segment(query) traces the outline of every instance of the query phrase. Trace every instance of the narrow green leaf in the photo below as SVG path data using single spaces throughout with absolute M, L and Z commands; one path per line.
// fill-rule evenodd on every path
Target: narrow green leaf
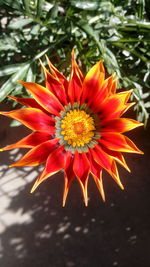
M 34 82 L 35 80 L 35 75 L 33 70 L 34 68 L 35 67 L 31 65 L 29 69 L 28 70 L 26 77 L 26 81 L 29 82 Z
M 29 1 L 31 0 L 23 0 L 24 7 L 26 12 L 29 13 L 30 12 Z
M 1 77 L 5 76 L 10 75 L 18 71 L 19 71 L 20 67 L 21 69 L 23 65 L 24 67 L 24 64 L 14 64 L 10 65 L 7 65 L 0 68 L 0 77 Z
M 23 79 L 26 74 L 27 70 L 29 69 L 30 63 L 28 63 L 25 65 L 18 71 L 9 78 L 2 86 L 0 90 L 0 101 L 1 101 L 13 90 L 17 83 L 16 83 L 18 79 Z
M 14 1 L 10 0 L 2 0 L 2 3 L 6 5 L 15 10 L 16 10 L 16 9 L 21 11 L 22 9 L 22 4 L 21 6 L 22 2 L 21 4 L 20 0 L 12 0 Z
M 36 14 L 37 18 L 40 18 L 43 8 L 42 5 L 43 7 L 44 0 L 37 0 L 37 10 Z
M 16 19 L 18 20 L 14 22 L 11 22 L 8 26 L 9 29 L 18 30 L 16 29 L 21 29 L 25 26 L 31 23 L 32 22 L 34 21 L 30 18 L 23 18 L 25 19 L 21 18 L 20 19 Z
M 46 22 L 47 22 L 51 19 L 55 19 L 58 15 L 58 3 L 55 3 L 55 4 L 48 12 L 46 16 Z
M 12 120 L 10 124 L 10 127 L 17 127 L 21 125 L 22 125 L 19 121 L 13 120 Z
M 42 51 L 33 58 L 32 61 L 33 62 L 38 59 L 42 56 L 47 53 L 50 48 L 49 46 L 47 49 L 46 47 L 46 49 Z
M 100 40 L 99 42 L 99 38 L 97 34 L 93 29 L 92 26 L 91 26 L 86 22 L 82 20 L 80 20 L 77 24 L 79 27 L 80 28 L 88 35 L 91 36 L 91 37 L 95 42 L 96 43 L 99 50 L 101 54 L 103 54 L 103 50 Z
M 97 9 L 99 6 L 99 1 L 81 1 L 71 0 L 71 5 L 77 8 L 85 10 L 97 10 Z

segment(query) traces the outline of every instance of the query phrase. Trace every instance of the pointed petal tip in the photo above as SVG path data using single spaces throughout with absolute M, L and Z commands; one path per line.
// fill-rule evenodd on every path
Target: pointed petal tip
M 124 187 L 121 183 L 120 187 L 123 191 L 124 189 Z
M 30 193 L 33 193 L 35 191 L 39 184 L 36 180 L 32 187 Z
M 88 201 L 84 201 L 85 205 L 86 208 L 88 205 Z
M 67 195 L 68 195 L 68 191 L 67 188 L 64 192 L 63 196 L 63 200 L 62 207 L 65 207 L 66 203 Z
M 127 166 L 126 165 L 126 169 L 130 174 L 131 172 L 131 171 L 129 167 Z
M 14 164 L 12 164 L 7 167 L 10 168 L 14 167 Z
M 75 48 L 73 48 L 71 54 L 73 57 L 75 54 Z
M 23 85 L 24 83 L 25 82 L 21 80 L 17 80 L 17 82 Z
M 87 189 L 88 188 L 84 189 L 83 194 L 85 207 L 89 206 L 88 205 L 88 198 L 87 193 Z
M 48 56 L 49 55 L 45 54 L 46 60 L 49 61 L 50 61 Z
M 105 196 L 102 197 L 102 198 L 102 199 L 105 204 L 106 200 Z

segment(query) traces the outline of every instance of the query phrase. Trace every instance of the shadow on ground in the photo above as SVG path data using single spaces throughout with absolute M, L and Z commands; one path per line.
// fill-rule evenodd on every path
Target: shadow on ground
M 72 267 L 108 267 L 112 266 L 127 267 L 150 267 L 150 255 L 149 251 L 150 243 L 149 239 L 150 233 L 150 216 L 149 207 L 150 197 L 149 190 L 150 186 L 149 171 L 149 152 L 150 148 L 149 133 L 142 133 L 138 130 L 136 143 L 142 144 L 145 151 L 145 156 L 133 155 L 127 155 L 126 159 L 132 171 L 131 175 L 120 168 L 120 175 L 125 186 L 126 191 L 121 191 L 109 176 L 104 175 L 104 185 L 106 193 L 107 203 L 102 203 L 94 182 L 90 179 L 89 188 L 89 206 L 85 209 L 79 187 L 76 181 L 72 184 L 65 209 L 61 207 L 63 187 L 63 176 L 61 172 L 52 178 L 44 182 L 34 194 L 28 194 L 33 182 L 28 182 L 19 189 L 17 193 L 11 196 L 11 201 L 6 209 L 15 213 L 20 212 L 20 217 L 28 213 L 28 218 L 23 223 L 16 222 L 6 227 L 1 234 L 1 245 L 0 266 L 5 267 Z M 10 161 L 8 152 L 5 152 L 5 157 L 1 153 L 2 164 Z M 5 167 L 5 174 L 2 170 L 1 174 L 7 181 L 7 170 Z M 17 128 L 14 140 L 21 131 Z M 24 173 L 25 178 L 28 174 L 27 167 Z M 14 132 L 14 128 L 9 130 L 9 134 Z M 2 142 L 5 143 L 5 133 Z M 38 170 L 33 170 L 36 171 L 38 177 Z M 10 184 L 13 183 L 13 179 Z

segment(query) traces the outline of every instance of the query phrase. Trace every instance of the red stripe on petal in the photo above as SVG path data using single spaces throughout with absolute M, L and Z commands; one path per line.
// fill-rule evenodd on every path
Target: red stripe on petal
M 95 146 L 95 148 L 91 149 L 90 150 L 91 154 L 96 162 L 103 168 L 110 172 L 111 172 L 112 162 L 112 160 L 110 156 L 103 151 L 99 145 Z
M 82 191 L 86 207 L 88 205 L 88 201 L 87 190 L 88 179 L 90 168 L 90 164 L 88 159 L 85 153 L 80 153 L 76 152 L 74 156 L 74 159 L 73 170 L 81 186 Z
M 100 193 L 102 197 L 103 201 L 105 201 L 105 196 L 103 187 L 102 176 L 102 167 L 95 161 L 94 160 L 91 154 L 92 153 L 88 153 L 88 156 L 87 154 L 90 164 L 90 171 L 97 186 Z
M 11 145 L 9 145 L 1 149 L 2 150 L 8 150 L 16 148 L 31 148 L 38 145 L 51 139 L 52 138 L 50 134 L 45 132 L 34 132 L 30 134 L 19 141 Z
M 93 99 L 101 89 L 103 85 L 105 74 L 105 73 L 102 61 L 100 61 L 95 65 L 93 66 L 87 74 L 84 80 L 83 85 L 82 103 L 89 103 L 87 102 L 91 100 L 91 98 Z
M 71 152 L 67 151 L 66 154 L 65 158 L 66 158 L 65 162 L 64 171 L 64 186 L 63 201 L 63 207 L 65 206 L 66 200 L 70 186 L 71 183 L 75 175 L 74 176 L 73 165 L 73 157 Z
M 71 75 L 68 88 L 68 95 L 71 103 L 73 104 L 74 102 L 78 102 L 80 101 L 81 93 L 82 95 L 82 90 L 83 76 L 75 59 L 74 52 L 73 50 L 72 55 L 72 64 Z
M 101 103 L 105 101 L 110 96 L 115 93 L 116 85 L 116 80 L 113 80 L 113 76 L 110 76 L 109 78 L 103 81 L 102 87 L 99 87 L 99 90 L 96 95 L 93 95 L 89 101 L 88 104 L 93 111 L 95 111 L 99 110 L 99 106 L 100 108 Z M 98 109 L 96 109 L 97 107 Z
M 112 166 L 112 174 L 111 175 L 114 180 L 119 186 L 123 191 L 124 189 L 124 188 L 120 180 L 120 179 L 117 167 L 115 162 L 113 159 Z
M 19 81 L 32 95 L 37 102 L 45 109 L 49 112 L 55 115 L 59 116 L 59 112 L 64 109 L 62 105 L 59 100 L 55 97 L 53 93 L 52 93 L 46 88 L 40 85 L 35 83 Z
M 100 104 L 102 105 L 95 104 L 93 111 L 100 114 L 99 116 L 101 120 L 111 118 L 109 119 L 116 118 L 118 116 L 120 116 L 120 114 L 126 107 L 126 102 L 127 102 L 129 97 L 131 94 L 132 90 L 125 92 L 116 94 L 109 97 L 108 100 L 107 100 Z
M 114 150 L 124 152 L 134 153 L 143 154 L 143 152 L 139 150 L 131 140 L 125 136 L 121 134 L 117 133 L 103 133 L 102 131 L 101 136 L 101 137 L 99 141 L 102 144 L 106 147 L 110 149 L 110 150 Z
M 46 89 L 47 87 L 50 91 L 51 92 L 56 96 L 63 105 L 66 105 L 67 103 L 66 93 L 63 85 L 58 79 L 57 77 L 55 78 L 52 74 L 51 75 L 48 71 L 42 63 L 43 62 L 40 62 L 44 72 L 46 80 Z
M 68 87 L 68 81 L 67 80 L 62 73 L 59 72 L 50 61 L 48 57 L 46 56 L 47 61 L 50 69 L 51 71 L 55 77 L 56 78 L 63 84 L 66 91 L 67 91 Z
M 31 98 L 23 98 L 11 96 L 9 96 L 7 97 L 21 104 L 22 105 L 26 106 L 27 107 L 36 108 L 40 109 L 45 112 L 45 108 L 44 110 L 43 107 L 38 104 L 35 99 Z
M 39 185 L 41 183 L 49 177 L 56 173 L 62 169 L 64 168 L 65 160 L 65 154 L 64 147 L 62 146 L 60 146 L 52 152 L 49 156 L 47 160 L 46 165 L 42 173 L 36 181 L 33 186 L 31 190 L 31 193 L 35 191 L 35 190 Z
M 57 147 L 59 139 L 53 139 L 49 141 L 47 141 L 35 147 L 28 152 L 19 160 L 15 163 L 11 165 L 11 167 L 20 166 L 36 166 L 41 164 L 45 162 L 47 159 L 50 153 Z
M 106 170 L 118 184 L 123 190 L 123 187 L 120 181 L 118 172 L 115 162 L 110 155 L 109 155 L 103 151 L 101 147 L 98 144 L 94 149 L 90 149 L 92 150 L 90 151 L 94 159 L 102 168 L 106 169 Z
M 127 131 L 129 131 L 135 128 L 143 125 L 143 123 L 141 123 L 132 119 L 124 118 L 116 118 L 118 119 L 114 119 L 103 121 L 101 123 L 101 131 L 108 132 L 114 132 L 123 133 Z
M 98 177 L 92 174 L 94 180 L 100 193 L 103 200 L 105 203 L 105 194 L 103 186 L 102 175 L 102 170 L 100 173 L 100 176 Z
M 101 145 L 103 150 L 113 158 L 119 163 L 128 171 L 130 172 L 130 170 L 126 163 L 126 162 L 121 152 L 117 151 L 110 150 L 110 149 L 103 146 L 102 147 L 102 143 Z
M 45 131 L 51 133 L 49 134 L 54 133 L 55 129 L 54 124 L 55 126 L 55 119 L 45 114 L 45 113 L 38 109 L 32 108 L 23 108 L 25 109 L 20 109 L 8 112 L 1 112 L 0 114 L 4 115 L 11 118 L 15 119 L 19 121 L 29 128 L 35 131 Z

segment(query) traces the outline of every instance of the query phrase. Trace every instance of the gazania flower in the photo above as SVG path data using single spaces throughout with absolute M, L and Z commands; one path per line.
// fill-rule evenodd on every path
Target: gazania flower
M 120 118 L 134 103 L 127 103 L 132 90 L 118 93 L 116 93 L 116 79 L 113 75 L 106 79 L 104 67 L 102 61 L 100 61 L 92 67 L 85 77 L 84 77 L 75 60 L 74 53 L 72 51 L 72 62 L 70 80 L 68 81 L 52 64 L 47 58 L 50 72 L 41 64 L 44 71 L 46 83 L 44 87 L 35 83 L 19 81 L 33 97 L 31 98 L 21 98 L 9 96 L 12 99 L 27 107 L 9 112 L 1 112 L 1 114 L 10 117 L 19 121 L 33 131 L 32 133 L 16 143 L 5 147 L 2 150 L 18 148 L 29 148 L 30 150 L 19 160 L 10 167 L 23 166 L 34 166 L 45 163 L 43 171 L 36 181 L 31 191 L 32 192 L 36 189 L 38 185 L 49 177 L 61 170 L 64 170 L 64 183 L 63 206 L 65 205 L 66 199 L 71 182 L 76 177 L 82 189 L 85 205 L 89 204 L 88 203 L 87 189 L 89 174 L 92 176 L 104 201 L 105 197 L 102 180 L 102 169 L 106 170 L 123 190 L 123 186 L 120 180 L 116 164 L 116 162 L 120 164 L 129 171 L 129 169 L 123 157 L 122 152 L 143 154 L 128 137 L 122 134 L 143 124 L 134 120 L 126 118 Z

